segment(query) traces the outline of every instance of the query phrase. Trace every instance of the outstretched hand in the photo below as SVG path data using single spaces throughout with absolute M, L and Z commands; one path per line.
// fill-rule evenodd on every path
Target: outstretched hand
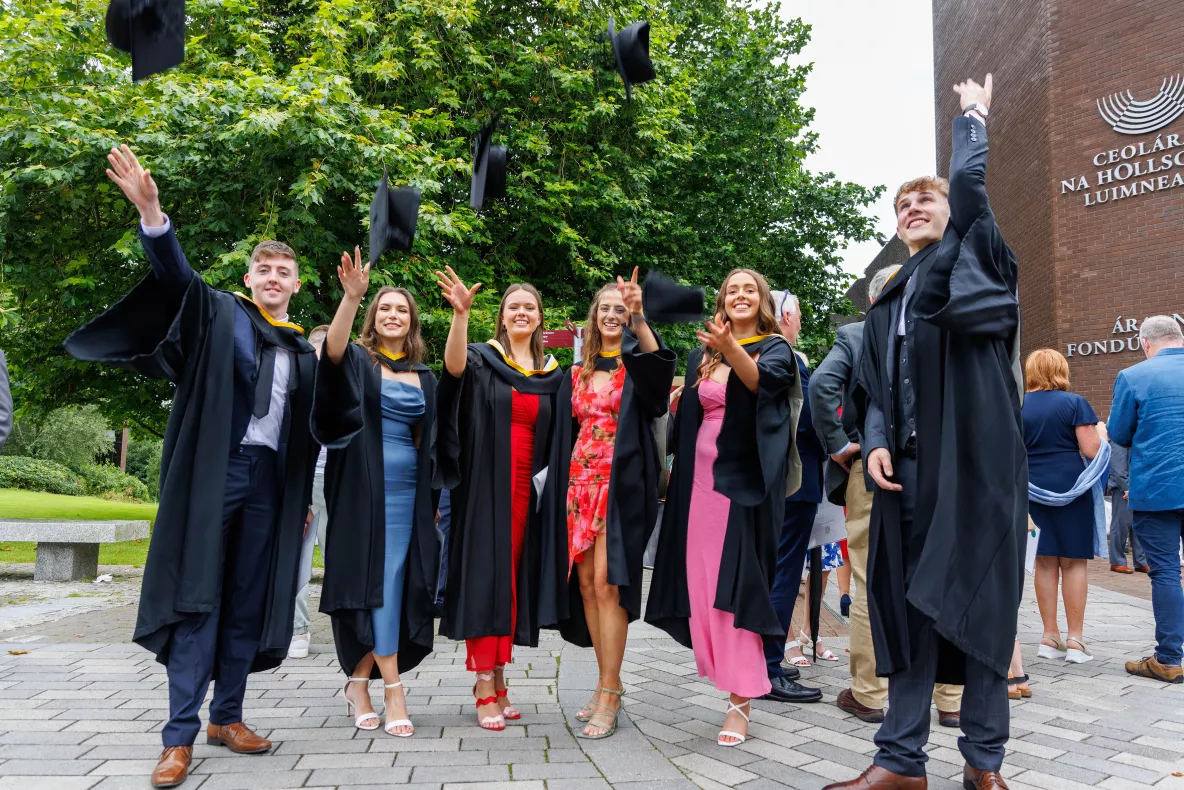
M 709 319 L 704 322 L 705 330 L 697 330 L 697 338 L 703 345 L 722 353 L 728 350 L 736 342 L 732 334 L 730 321 L 726 320 L 723 314 L 717 313 L 713 319 Z
M 145 226 L 150 227 L 158 227 L 164 224 L 164 219 L 159 202 L 159 191 L 150 171 L 143 168 L 134 154 L 125 143 L 116 148 L 112 148 L 107 157 L 111 167 L 106 170 L 107 175 L 122 191 L 125 196 L 137 209 Z
M 960 95 L 960 107 L 964 110 L 975 104 L 989 110 L 992 98 L 993 80 L 992 74 L 988 73 L 985 78 L 985 83 L 981 85 L 973 79 L 969 79 L 954 86 L 954 90 Z
M 467 315 L 472 305 L 475 294 L 481 287 L 481 283 L 475 283 L 471 288 L 467 287 L 450 266 L 445 266 L 445 272 L 436 271 L 437 281 L 442 291 L 442 296 L 453 308 L 457 314 Z
M 619 274 L 617 277 L 617 286 L 621 297 L 626 307 L 630 313 L 639 314 L 643 312 L 642 288 L 637 284 L 638 274 L 638 267 L 635 267 L 630 280 L 626 282 Z
M 338 268 L 339 279 L 345 292 L 346 298 L 360 303 L 368 290 L 370 267 L 369 262 L 363 266 L 360 251 L 360 247 L 356 246 L 352 260 L 348 252 L 343 252 L 341 264 Z

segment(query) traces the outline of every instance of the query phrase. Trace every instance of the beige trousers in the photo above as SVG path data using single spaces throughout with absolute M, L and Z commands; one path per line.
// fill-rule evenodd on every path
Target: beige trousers
M 866 585 L 872 493 L 866 491 L 862 463 L 859 459 L 853 461 L 846 491 L 846 521 L 849 558 L 854 585 L 849 621 L 851 689 L 856 701 L 869 708 L 880 709 L 885 707 L 888 694 L 888 679 L 876 676 L 875 659 L 868 612 Z M 939 711 L 952 712 L 960 710 L 963 687 L 937 683 L 934 688 L 933 699 Z

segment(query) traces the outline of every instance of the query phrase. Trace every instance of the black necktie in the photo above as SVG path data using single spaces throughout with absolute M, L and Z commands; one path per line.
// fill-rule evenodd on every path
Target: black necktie
M 276 356 L 276 347 L 259 337 L 258 341 L 257 360 L 257 374 L 253 410 L 253 418 L 260 419 L 267 416 L 270 408 Z

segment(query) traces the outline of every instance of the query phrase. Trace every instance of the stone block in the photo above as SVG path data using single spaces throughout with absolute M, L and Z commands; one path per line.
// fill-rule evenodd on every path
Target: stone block
M 99 543 L 53 543 L 39 542 L 36 548 L 36 562 L 34 572 L 34 581 L 74 581 L 94 578 L 97 574 Z

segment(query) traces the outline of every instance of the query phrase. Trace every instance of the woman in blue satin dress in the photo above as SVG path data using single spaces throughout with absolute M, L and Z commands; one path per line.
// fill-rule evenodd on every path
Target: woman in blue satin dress
M 319 366 L 313 412 L 313 435 L 329 449 L 326 467 L 326 502 L 329 512 L 325 575 L 320 610 L 332 616 L 337 654 L 348 679 L 343 690 L 348 712 L 356 710 L 355 727 L 366 730 L 378 729 L 380 719 L 369 698 L 368 683 L 376 674 L 383 679 L 387 733 L 400 738 L 413 735 L 399 673 L 415 666 L 431 651 L 440 547 L 434 523 L 437 492 L 432 491 L 436 379 L 422 363 L 423 344 L 416 301 L 406 289 L 383 287 L 368 307 L 358 343 L 349 343 L 349 335 L 368 286 L 369 272 L 356 249 L 354 258 L 344 254 L 338 273 L 346 293 L 330 327 Z

